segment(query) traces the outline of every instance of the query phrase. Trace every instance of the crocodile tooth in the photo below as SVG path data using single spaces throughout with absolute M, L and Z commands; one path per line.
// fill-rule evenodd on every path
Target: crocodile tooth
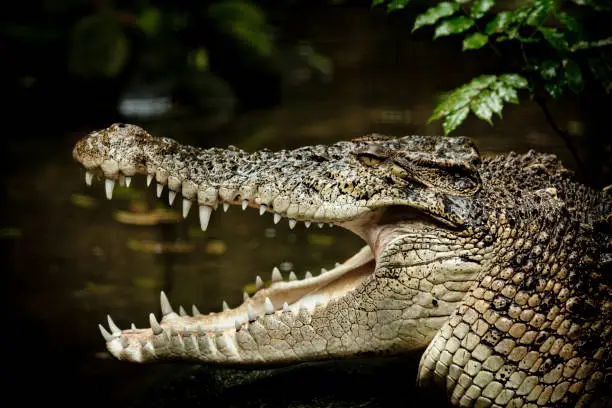
M 271 278 L 272 282 L 282 281 L 283 279 L 279 269 L 276 267 L 274 267 L 272 271 L 272 275 Z
M 223 208 L 224 212 L 227 212 L 230 206 L 230 204 L 228 203 L 223 203 Z
M 110 200 L 112 199 L 113 191 L 115 184 L 115 180 L 110 179 L 106 179 L 105 182 L 105 187 L 106 197 L 109 201 Z
M 202 231 L 206 231 L 209 223 L 212 210 L 212 207 L 211 207 L 203 205 L 199 207 L 199 210 L 200 224 Z
M 176 192 L 171 190 L 169 190 L 168 197 L 168 201 L 170 206 L 172 206 L 176 196 Z
M 289 225 L 290 229 L 294 229 L 294 228 L 296 225 L 297 221 L 294 219 L 289 219 Z
M 217 337 L 221 337 L 223 334 L 221 330 L 217 328 L 216 330 L 215 328 L 215 336 Z
M 98 324 L 99 329 L 105 341 L 108 342 L 112 340 L 113 338 L 113 336 L 100 324 Z
M 255 280 L 256 290 L 257 290 L 261 289 L 264 285 L 264 283 L 261 277 L 258 275 Z
M 259 212 L 260 216 L 264 214 L 265 213 L 267 208 L 265 204 L 261 204 L 259 210 Z
M 190 200 L 183 198 L 182 207 L 182 214 L 183 218 L 187 218 L 188 215 L 191 207 L 192 206 L 192 202 Z
M 130 325 L 131 330 L 137 330 L 137 328 L 134 323 L 131 323 L 131 327 Z
M 244 302 L 248 301 L 250 297 L 249 296 L 247 292 L 243 292 L 243 300 Z
M 234 322 L 236 331 L 240 331 L 242 325 L 241 324 L 238 320 L 235 320 Z
M 248 319 L 250 322 L 255 321 L 257 318 L 257 316 L 251 305 L 248 305 L 247 307 L 247 311 Z
M 340 262 L 336 262 L 335 265 L 335 267 L 338 267 L 342 265 Z
M 110 315 L 107 315 L 107 320 L 109 325 L 110 331 L 111 329 L 112 334 L 119 334 L 121 333 L 121 329 L 115 324 Z
M 328 225 L 330 228 L 334 227 L 334 224 L 333 223 L 329 223 Z
M 164 185 L 160 183 L 157 183 L 157 187 L 156 192 L 158 198 L 160 198 L 163 191 L 163 189 Z
M 147 180 L 146 182 L 148 188 L 150 186 L 153 179 L 153 175 L 149 174 L 147 176 Z
M 248 203 L 248 199 L 247 201 L 246 199 L 242 201 L 242 210 L 246 210 L 247 207 L 249 202 Z
M 305 221 L 304 223 L 306 228 L 309 228 L 311 225 L 311 221 Z
M 143 347 L 143 349 L 152 354 L 156 353 L 153 345 L 151 341 L 147 341 Z
M 310 271 L 306 271 L 305 275 L 305 279 L 313 278 L 312 277 L 312 275 Z
M 317 224 L 319 228 L 323 228 L 324 224 L 325 223 L 319 223 Z
M 275 310 L 275 309 L 272 303 L 268 297 L 265 298 L 264 306 L 265 314 L 273 314 Z
M 201 314 L 197 307 L 194 305 L 192 305 L 192 313 L 194 317 L 199 315 Z
M 282 218 L 280 214 L 276 213 L 275 213 L 273 218 L 274 222 L 274 224 L 278 224 L 278 223 L 281 219 Z
M 323 268 L 321 268 L 321 275 L 326 273 L 328 272 L 327 269 Z
M 150 312 L 149 319 L 150 326 L 154 334 L 157 335 L 161 334 L 163 331 L 154 314 Z
M 162 315 L 165 316 L 169 314 L 174 313 L 173 309 L 164 291 L 160 291 L 160 303 L 161 307 Z
M 225 311 L 229 310 L 230 309 L 228 303 L 224 300 L 223 299 L 222 306 L 222 310 Z
M 291 271 L 289 275 L 289 281 L 293 281 L 297 280 L 297 277 L 295 273 L 293 272 L 295 271 Z
M 289 306 L 287 302 L 284 302 L 283 307 L 283 312 L 287 312 L 291 310 L 290 309 Z
M 132 177 L 128 176 L 126 176 L 125 179 L 125 183 L 126 187 L 128 187 L 129 188 L 131 184 Z
M 93 173 L 89 171 L 86 171 L 85 174 L 85 181 L 87 186 L 91 186 L 92 185 L 93 177 Z
M 182 316 L 188 316 L 187 312 L 185 310 L 181 304 L 179 307 L 179 315 Z

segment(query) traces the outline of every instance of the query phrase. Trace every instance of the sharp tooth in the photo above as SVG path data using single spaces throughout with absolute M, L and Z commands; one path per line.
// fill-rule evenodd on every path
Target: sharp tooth
M 201 314 L 197 307 L 194 305 L 192 305 L 192 313 L 194 317 L 199 315 Z
M 223 211 L 226 212 L 227 212 L 230 206 L 230 204 L 228 203 L 223 203 Z
M 115 184 L 115 180 L 107 179 L 105 181 L 105 187 L 106 197 L 109 201 L 110 200 L 112 199 L 113 191 Z
M 312 277 L 312 275 L 310 271 L 306 271 L 305 275 L 305 279 L 313 278 Z
M 324 224 L 325 223 L 319 223 L 317 224 L 319 228 L 323 228 Z
M 98 324 L 99 329 L 105 341 L 108 342 L 112 340 L 113 338 L 113 336 L 100 324 Z
M 230 309 L 228 303 L 224 300 L 223 299 L 222 306 L 222 310 L 225 311 L 229 310 Z
M 293 272 L 295 271 L 291 271 L 289 275 L 289 281 L 293 281 L 297 280 L 297 277 L 295 273 Z
M 328 272 L 325 268 L 321 268 L 321 274 L 324 274 Z
M 130 325 L 131 330 L 137 330 L 137 328 L 134 323 L 131 323 L 131 327 Z
M 274 267 L 272 271 L 272 275 L 271 278 L 272 282 L 282 281 L 283 279 L 281 274 L 278 268 L 276 267 Z
M 87 186 L 91 186 L 92 184 L 93 177 L 93 173 L 89 171 L 86 171 L 85 176 L 85 181 Z
M 242 210 L 245 210 L 247 207 L 249 202 L 247 202 L 249 201 L 245 199 L 244 201 L 243 199 L 242 206 Z
M 132 177 L 128 176 L 126 176 L 125 179 L 125 183 L 126 187 L 128 187 L 129 188 L 131 184 Z
M 265 298 L 264 306 L 265 314 L 273 314 L 275 310 L 275 309 L 272 303 L 268 297 Z
M 221 330 L 217 328 L 216 330 L 215 328 L 215 336 L 217 337 L 221 337 L 223 334 Z
M 283 307 L 283 312 L 287 312 L 291 310 L 290 309 L 289 306 L 287 302 L 284 302 Z
M 143 348 L 150 353 L 153 354 L 155 353 L 155 350 L 153 345 L 151 341 L 147 341 Z
M 278 224 L 278 223 L 281 219 L 282 218 L 280 214 L 275 213 L 273 218 L 274 222 L 274 224 Z
M 311 221 L 305 221 L 304 223 L 306 228 L 309 228 L 311 225 Z
M 257 316 L 251 305 L 248 305 L 247 310 L 248 320 L 251 322 L 256 320 L 257 318 Z
M 150 186 L 153 179 L 153 175 L 149 174 L 147 176 L 147 180 L 146 182 L 148 188 Z
M 330 228 L 334 226 L 334 224 L 332 223 L 330 223 L 328 224 Z
M 241 323 L 237 320 L 234 321 L 236 331 L 240 331 L 241 327 L 242 327 Z
M 295 226 L 297 222 L 295 219 L 289 219 L 289 225 L 290 229 L 294 229 Z
M 183 218 L 187 218 L 188 215 L 191 207 L 192 206 L 192 202 L 190 200 L 183 198 L 182 207 L 182 212 Z
M 157 183 L 157 188 L 156 193 L 158 198 L 160 198 L 163 191 L 163 189 L 164 185 L 160 183 Z
M 261 277 L 259 276 L 257 276 L 255 281 L 256 289 L 257 290 L 261 289 L 264 285 L 264 283 Z
M 154 334 L 157 335 L 162 334 L 163 330 L 159 324 L 154 314 L 150 312 L 149 319 L 150 326 Z
M 243 292 L 243 301 L 245 302 L 249 300 L 250 298 L 247 292 Z
M 174 312 L 170 303 L 164 291 L 160 291 L 160 303 L 161 307 L 162 315 L 165 316 Z
M 179 307 L 179 315 L 182 316 L 188 316 L 187 312 L 185 310 L 181 304 Z
M 264 214 L 265 213 L 267 208 L 265 204 L 261 204 L 259 210 L 259 212 L 260 216 Z
M 111 330 L 112 334 L 119 334 L 121 333 L 121 329 L 115 324 L 110 315 L 107 315 L 107 318 L 110 330 Z
M 206 231 L 209 223 L 212 210 L 212 208 L 207 206 L 203 205 L 199 207 L 199 212 L 200 224 L 202 231 Z
M 176 196 L 176 192 L 171 190 L 169 190 L 168 197 L 169 204 L 171 207 L 174 201 Z

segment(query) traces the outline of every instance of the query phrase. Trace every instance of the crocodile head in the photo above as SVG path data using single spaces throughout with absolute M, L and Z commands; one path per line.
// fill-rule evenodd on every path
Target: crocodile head
M 478 193 L 481 183 L 478 172 L 480 158 L 473 144 L 465 138 L 411 136 L 400 138 L 371 135 L 329 146 L 313 146 L 275 152 L 265 150 L 248 153 L 234 147 L 205 149 L 182 145 L 171 139 L 153 137 L 138 126 L 114 124 L 103 130 L 93 132 L 76 144 L 72 156 L 85 167 L 88 185 L 96 175 L 105 180 L 107 198 L 111 198 L 115 182 L 123 176 L 128 186 L 133 175 L 141 174 L 157 182 L 157 196 L 168 187 L 170 203 L 181 193 L 183 216 L 187 214 L 194 203 L 198 205 L 201 227 L 205 230 L 219 205 L 226 209 L 231 205 L 256 208 L 261 214 L 272 213 L 275 223 L 287 217 L 290 229 L 298 223 L 341 226 L 359 235 L 367 244 L 351 258 L 318 276 L 298 280 L 292 272 L 286 281 L 275 268 L 267 285 L 258 277 L 256 294 L 237 307 L 210 314 L 201 314 L 195 309 L 193 316 L 175 313 L 162 291 L 162 320 L 150 315 L 151 328 L 120 330 L 110 321 L 111 334 L 100 326 L 110 352 L 121 360 L 144 362 L 175 358 L 233 364 L 272 364 L 424 348 L 456 306 L 478 270 L 478 262 L 450 249 L 459 244 L 455 239 L 475 221 L 470 198 Z M 433 285 L 439 286 L 437 299 L 429 293 Z M 421 277 L 439 274 L 429 282 Z M 451 282 L 445 287 L 440 285 L 445 279 Z

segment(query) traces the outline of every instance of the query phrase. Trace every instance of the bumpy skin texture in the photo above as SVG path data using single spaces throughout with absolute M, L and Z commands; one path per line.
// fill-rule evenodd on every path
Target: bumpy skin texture
M 576 183 L 555 156 L 530 152 L 521 156 L 513 153 L 482 159 L 469 139 L 416 136 L 395 138 L 373 135 L 329 146 L 310 146 L 291 151 L 246 153 L 236 148 L 204 150 L 153 137 L 137 126 L 116 124 L 78 141 L 72 155 L 87 169 L 114 180 L 121 175 L 148 174 L 188 201 L 197 201 L 206 216 L 219 204 L 243 204 L 298 221 L 335 223 L 360 235 L 369 245 L 345 263 L 321 276 L 295 281 L 274 281 L 236 308 L 209 315 L 176 315 L 162 295 L 162 324 L 153 319 L 151 329 L 120 330 L 111 323 L 112 335 L 103 330 L 108 349 L 120 360 L 148 362 L 172 359 L 234 365 L 277 364 L 375 354 L 396 353 L 425 348 L 419 368 L 419 385 L 443 388 L 456 406 L 611 406 L 612 360 L 612 289 L 611 196 Z

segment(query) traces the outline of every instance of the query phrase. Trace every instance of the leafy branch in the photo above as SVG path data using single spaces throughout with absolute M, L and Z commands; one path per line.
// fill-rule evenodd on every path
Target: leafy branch
M 612 90 L 612 57 L 607 53 L 612 47 L 612 25 L 600 24 L 597 29 L 589 22 L 596 18 L 606 21 L 611 16 L 612 6 L 605 0 L 524 0 L 517 8 L 509 10 L 499 10 L 495 0 L 452 0 L 439 2 L 416 17 L 412 31 L 433 27 L 433 39 L 462 34 L 462 51 L 479 50 L 488 45 L 507 67 L 512 67 L 510 73 L 502 75 L 482 75 L 448 93 L 435 109 L 428 121 L 442 120 L 444 133 L 448 135 L 457 129 L 471 112 L 477 117 L 491 124 L 494 112 L 500 117 L 504 103 L 519 103 L 518 90 L 528 90 L 530 97 L 538 102 L 551 126 L 564 141 L 580 167 L 581 162 L 568 134 L 556 124 L 546 106 L 546 98 L 558 99 L 568 92 L 580 94 L 588 84 L 600 87 L 609 94 Z M 411 0 L 373 0 L 372 6 L 385 6 L 389 12 L 405 8 Z M 504 52 L 498 50 L 503 44 Z

